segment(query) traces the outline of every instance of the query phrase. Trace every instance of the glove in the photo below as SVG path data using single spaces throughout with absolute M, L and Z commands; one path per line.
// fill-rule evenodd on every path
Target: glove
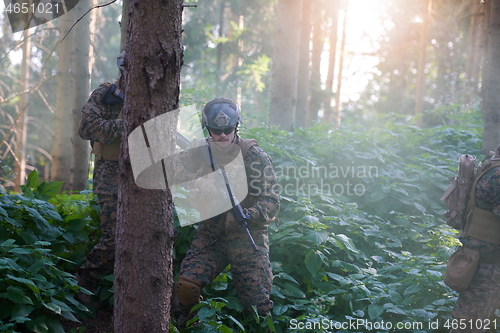
M 237 230 L 241 230 L 242 229 L 240 224 L 235 217 L 233 213 L 233 212 L 230 211 L 226 216 L 225 225 L 226 232 L 233 232 Z M 250 212 L 245 208 L 243 211 L 246 217 L 247 223 L 248 226 L 251 222 L 252 220 L 252 216 L 248 213 Z

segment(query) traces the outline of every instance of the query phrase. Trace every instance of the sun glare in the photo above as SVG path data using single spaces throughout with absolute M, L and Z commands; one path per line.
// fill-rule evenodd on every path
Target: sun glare
M 372 54 L 380 47 L 377 40 L 385 30 L 392 27 L 389 22 L 384 22 L 380 14 L 384 9 L 385 0 L 350 0 L 348 3 L 347 16 L 342 10 L 339 15 L 338 41 L 336 46 L 337 56 L 335 75 L 334 90 L 336 89 L 339 70 L 339 57 L 342 34 L 342 26 L 344 17 L 347 17 L 346 28 L 346 43 L 344 52 L 343 77 L 341 92 L 341 102 L 346 103 L 350 101 L 355 101 L 360 98 L 360 94 L 365 88 L 373 72 L 373 68 L 379 63 L 379 59 Z M 330 44 L 325 47 L 325 51 L 322 60 L 322 74 L 324 82 L 326 78 L 328 67 L 328 56 Z

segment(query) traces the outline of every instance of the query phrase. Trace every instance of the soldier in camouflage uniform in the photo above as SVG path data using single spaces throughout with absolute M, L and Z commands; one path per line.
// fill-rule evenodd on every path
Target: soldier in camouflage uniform
M 123 105 L 123 95 L 121 91 L 126 73 L 124 65 L 124 52 L 118 58 L 117 63 L 120 70 L 120 77 L 115 84 L 106 83 L 93 91 L 88 101 L 82 110 L 79 131 L 80 136 L 86 140 L 91 140 L 92 151 L 95 155 L 93 179 L 93 191 L 97 196 L 100 207 L 100 224 L 102 235 L 97 244 L 88 255 L 85 264 L 79 268 L 76 276 L 80 285 L 90 290 L 99 281 L 101 275 L 111 273 L 114 267 L 115 249 L 115 233 L 117 205 L 119 165 L 118 159 L 122 128 L 121 112 Z M 85 303 L 89 303 L 90 298 L 83 294 L 79 294 L 79 299 Z
M 483 237 L 481 233 L 476 233 L 469 226 L 459 239 L 464 246 L 478 251 L 480 255 L 478 267 L 468 289 L 460 293 L 452 313 L 457 328 L 450 331 L 454 333 L 471 332 L 484 332 L 487 326 L 491 329 L 495 328 L 494 324 L 489 322 L 489 318 L 500 305 L 500 167 L 494 167 L 480 178 L 475 188 L 475 207 L 474 212 L 481 210 L 487 212 L 488 219 L 493 225 L 485 230 L 488 237 Z M 496 150 L 492 160 L 500 158 L 500 145 Z
M 273 305 L 270 296 L 272 289 L 272 272 L 269 257 L 268 225 L 275 217 L 279 210 L 279 193 L 276 187 L 277 181 L 270 157 L 258 146 L 256 140 L 241 140 L 237 134 L 237 126 L 240 119 L 239 108 L 232 100 L 220 97 L 208 102 L 203 111 L 203 126 L 208 128 L 210 135 L 206 140 L 214 142 L 217 149 L 230 150 L 237 144 L 241 149 L 246 172 L 249 195 L 241 204 L 251 221 L 248 228 L 259 250 L 254 251 L 245 232 L 241 229 L 232 212 L 227 212 L 213 218 L 201 222 L 198 227 L 197 234 L 181 265 L 180 275 L 174 289 L 179 300 L 182 313 L 178 321 L 180 326 L 185 326 L 186 322 L 195 315 L 189 312 L 201 299 L 201 289 L 213 280 L 230 264 L 234 283 L 240 300 L 247 310 L 255 305 L 260 315 L 269 315 Z M 203 158 L 199 154 L 183 159 L 183 173 L 199 174 L 201 169 L 209 167 Z M 225 185 L 211 183 L 204 181 L 199 187 L 216 187 Z M 196 200 L 208 200 L 211 198 L 199 198 Z M 176 177 L 183 178 L 182 172 Z

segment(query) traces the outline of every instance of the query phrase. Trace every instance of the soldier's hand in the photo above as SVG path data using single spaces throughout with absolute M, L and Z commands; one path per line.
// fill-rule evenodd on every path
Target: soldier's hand
M 232 212 L 228 212 L 226 216 L 225 224 L 225 228 L 227 233 L 233 232 L 240 229 L 240 226 L 238 222 L 234 216 Z

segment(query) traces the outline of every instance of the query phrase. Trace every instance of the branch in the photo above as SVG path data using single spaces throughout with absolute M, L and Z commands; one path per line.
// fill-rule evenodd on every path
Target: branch
M 66 38 L 69 33 L 77 23 L 83 19 L 88 13 L 94 9 L 105 7 L 112 4 L 116 2 L 118 0 L 112 0 L 111 2 L 101 5 L 97 5 L 91 8 L 85 13 L 75 22 L 64 36 L 59 42 L 60 43 Z

